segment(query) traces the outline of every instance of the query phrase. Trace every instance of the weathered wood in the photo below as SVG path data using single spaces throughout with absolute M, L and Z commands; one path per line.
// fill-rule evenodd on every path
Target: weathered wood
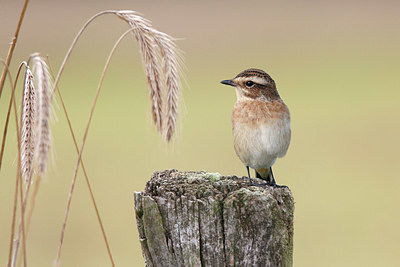
M 247 178 L 239 178 L 235 176 L 222 176 L 216 173 L 196 172 L 179 172 L 174 169 L 160 172 L 155 171 L 143 192 L 135 192 L 135 207 L 137 223 L 143 255 L 147 266 L 292 266 L 293 248 L 293 223 L 294 201 L 290 190 L 286 187 L 266 187 L 249 186 Z M 260 184 L 263 180 L 253 179 Z

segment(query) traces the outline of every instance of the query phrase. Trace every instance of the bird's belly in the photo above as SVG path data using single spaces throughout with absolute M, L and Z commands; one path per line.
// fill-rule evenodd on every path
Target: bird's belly
M 234 145 L 235 150 L 238 156 L 243 163 L 248 166 L 255 169 L 268 168 L 274 164 L 277 157 L 282 157 L 285 155 L 289 145 L 290 139 L 290 122 L 286 122 L 285 120 L 271 120 L 264 123 L 255 123 L 257 124 L 242 122 L 234 123 L 233 127 Z

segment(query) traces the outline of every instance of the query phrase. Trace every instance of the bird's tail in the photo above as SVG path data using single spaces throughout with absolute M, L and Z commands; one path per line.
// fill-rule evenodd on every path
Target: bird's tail
M 270 168 L 260 168 L 262 169 L 257 169 L 256 172 L 256 177 L 264 180 L 269 181 L 270 179 Z

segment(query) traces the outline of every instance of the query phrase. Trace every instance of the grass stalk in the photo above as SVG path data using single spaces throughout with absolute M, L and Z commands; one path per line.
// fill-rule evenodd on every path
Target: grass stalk
M 11 227 L 11 232 L 9 246 L 9 254 L 7 266 L 10 267 L 11 265 L 11 261 L 13 248 L 13 244 L 15 231 L 16 213 L 17 211 L 18 193 L 20 191 L 18 191 L 20 184 L 19 185 L 20 178 L 19 180 L 19 176 L 17 173 L 16 178 L 15 188 L 14 199 L 13 211 Z
M 73 194 L 74 189 L 81 160 L 84 147 L 85 146 L 88 133 L 91 122 L 100 92 L 100 90 L 104 80 L 105 74 L 116 49 L 121 41 L 131 30 L 131 29 L 123 34 L 117 41 L 111 51 L 107 60 L 100 78 L 100 80 L 97 88 L 95 97 L 92 106 L 87 124 L 85 130 L 83 138 L 81 148 L 80 146 L 79 153 L 77 163 L 75 169 L 67 202 L 67 205 L 65 213 L 62 227 L 60 240 L 55 263 L 56 266 L 60 266 L 60 260 L 64 237 L 66 226 Z
M 100 16 L 106 14 L 115 14 L 116 11 L 112 10 L 107 10 L 98 13 L 92 16 L 83 26 L 75 37 L 65 56 L 58 73 L 54 81 L 53 87 L 50 94 L 50 102 L 52 101 L 55 91 L 55 89 L 58 85 L 59 81 L 64 69 L 67 62 L 71 54 L 73 49 L 85 30 L 90 24 L 91 22 Z
M 25 222 L 26 226 L 25 231 L 26 231 L 26 235 L 28 235 L 30 227 L 31 221 L 31 220 L 35 206 L 37 194 L 38 194 L 39 186 L 41 181 L 41 177 L 39 175 L 36 180 L 35 178 L 33 181 L 33 183 L 34 183 L 32 196 L 30 201 L 29 210 L 27 214 L 26 223 Z
M 94 195 L 89 179 L 84 163 L 82 156 L 80 160 L 85 179 L 90 195 L 96 214 L 98 222 L 100 226 L 103 238 L 106 245 L 107 250 L 112 266 L 115 266 L 111 250 L 102 220 L 100 214 Z M 78 156 L 79 154 L 79 149 L 75 134 L 74 133 L 70 119 L 63 98 L 59 89 L 57 85 L 56 90 L 58 95 L 61 102 L 61 105 L 65 116 L 67 120 L 68 125 Z M 49 70 L 52 76 L 52 70 L 50 64 L 49 65 Z
M 8 68 L 8 67 L 10 64 L 13 53 L 13 52 L 15 48 L 19 33 L 25 14 L 29 0 L 25 0 L 24 5 L 21 12 L 17 26 L 15 33 L 10 45 L 6 60 L 5 59 L 6 65 L 5 63 L 6 67 L 3 70 L 3 71 L 0 82 L 0 99 L 1 97 L 2 92 Z
M 22 244 L 23 262 L 25 267 L 27 266 L 26 247 L 26 241 L 25 222 L 24 218 L 25 216 L 25 208 L 23 203 L 24 195 L 23 197 L 22 182 L 22 173 L 20 176 L 21 171 L 17 172 L 20 186 L 19 187 L 20 198 L 21 208 L 21 216 L 20 221 L 19 230 L 22 234 Z M 17 262 L 18 258 L 18 253 L 15 253 L 13 257 L 11 266 L 15 266 Z M 18 246 L 16 246 L 17 250 Z M 17 251 L 18 250 L 14 251 L 17 252 Z M 19 241 L 19 236 L 18 239 Z
M 18 190 L 20 185 L 19 180 L 20 182 L 18 172 L 16 176 L 16 177 L 13 206 L 13 209 L 11 225 L 9 248 L 9 254 L 7 266 L 9 267 L 11 264 L 11 260 L 13 247 L 13 243 L 15 231 L 15 226 L 17 209 L 18 197 Z M 1 60 L 1 61 L 4 65 L 4 66 L 7 70 L 8 78 L 9 76 L 10 88 L 12 89 L 12 93 L 10 99 L 4 130 L 3 135 L 0 156 L 0 171 L 1 169 L 1 165 L 3 157 L 4 154 L 3 154 L 5 146 L 7 132 L 9 121 L 11 111 L 11 107 L 14 99 L 15 88 L 14 84 L 12 80 L 11 74 L 5 62 L 6 61 Z M 20 169 L 19 165 L 17 171 L 17 173 Z M 18 124 L 17 127 L 17 132 L 19 132 L 18 129 Z
M 21 216 L 17 240 L 15 242 L 14 254 L 9 258 L 9 266 L 15 266 L 17 261 L 17 256 L 20 234 L 22 231 L 23 254 L 24 262 L 25 267 L 27 263 L 26 256 L 26 239 L 24 225 L 24 208 L 22 194 L 22 185 L 21 158 L 22 157 L 18 156 L 17 174 L 17 178 L 19 186 L 20 197 L 21 207 Z M 17 145 L 18 155 L 20 155 L 21 140 L 19 133 L 20 132 L 17 108 L 16 101 L 14 97 L 13 102 L 14 115 L 17 133 Z M 18 71 L 14 85 L 15 87 L 22 65 L 21 63 Z M 14 204 L 14 209 L 16 209 L 17 201 Z M 15 216 L 13 223 L 15 226 Z
M 2 60 L 1 62 L 3 63 L 6 70 L 9 78 L 10 84 L 12 90 L 11 94 L 8 108 L 6 118 L 4 129 L 3 133 L 1 146 L 0 151 L 0 173 L 4 154 L 6 139 L 8 128 L 10 115 L 11 113 L 11 109 L 15 93 L 15 88 L 13 84 L 11 74 L 9 70 L 8 65 Z
M 171 37 L 152 28 L 150 23 L 133 11 L 124 11 L 106 10 L 96 14 L 87 21 L 75 37 L 64 58 L 50 91 L 49 99 L 40 99 L 42 103 L 51 102 L 56 90 L 61 102 L 78 156 L 68 197 L 55 264 L 59 267 L 64 237 L 78 172 L 81 164 L 107 249 L 112 266 L 115 266 L 111 251 L 82 157 L 88 134 L 103 82 L 111 60 L 119 44 L 128 33 L 133 32 L 139 44 L 152 100 L 152 107 L 153 119 L 159 132 L 164 136 L 167 141 L 171 140 L 175 127 L 177 115 L 178 85 L 178 66 L 176 58 L 176 47 Z M 100 78 L 89 116 L 80 148 L 79 148 L 58 84 L 61 76 L 72 51 L 83 33 L 93 20 L 104 14 L 115 14 L 129 23 L 130 27 L 117 41 L 109 54 Z M 40 179 L 46 168 L 46 160 L 42 160 L 40 175 L 35 182 L 33 196 L 29 198 L 31 189 L 36 147 L 36 134 L 35 129 L 36 123 L 41 120 L 36 120 L 35 113 L 35 92 L 29 68 L 25 62 L 19 67 L 11 95 L 2 141 L 0 153 L 0 171 L 3 158 L 11 108 L 13 105 L 15 114 L 18 142 L 18 165 L 14 201 L 14 205 L 8 266 L 17 266 L 20 241 L 22 241 L 24 267 L 27 263 L 26 252 L 26 239 L 35 205 L 35 201 L 39 187 Z M 31 86 L 32 93 L 24 92 L 25 98 L 24 105 L 24 112 L 21 111 L 21 120 L 18 124 L 18 115 L 15 97 L 15 87 L 23 64 L 27 67 L 26 77 L 30 77 L 29 81 L 25 77 L 25 87 Z M 25 4 L 6 60 L 0 83 L 0 98 L 4 84 L 6 73 L 9 72 L 8 67 L 14 50 L 18 35 L 29 0 L 25 0 Z M 43 142 L 37 146 L 42 149 L 43 159 L 46 159 L 49 146 L 49 139 L 43 138 Z M 18 206 L 18 195 L 19 191 L 21 210 L 21 217 L 19 223 L 17 236 L 14 241 Z M 46 137 L 49 129 L 47 124 L 48 115 L 41 119 L 47 123 L 42 133 Z M 23 175 L 27 184 L 23 193 L 22 180 Z M 30 210 L 25 217 L 28 202 L 30 202 Z M 163 100 L 165 95 L 166 105 Z M 30 100 L 32 104 L 25 99 Z
M 13 105 L 16 128 L 17 138 L 18 163 L 17 170 L 17 177 L 20 181 L 19 182 L 21 202 L 21 215 L 20 222 L 18 228 L 18 232 L 17 237 L 14 242 L 14 252 L 12 256 L 9 260 L 10 266 L 15 266 L 17 262 L 17 259 L 20 241 L 21 233 L 22 237 L 24 260 L 24 264 L 26 265 L 26 240 L 24 222 L 24 215 L 27 199 L 28 194 L 30 186 L 31 174 L 29 175 L 27 187 L 24 195 L 22 198 L 22 175 L 21 150 L 21 140 L 19 122 L 17 107 L 15 97 L 13 97 Z M 26 62 L 22 62 L 19 67 L 15 79 L 13 89 L 14 93 L 17 85 L 17 82 L 23 66 L 28 67 Z M 17 205 L 16 201 L 13 205 Z M 12 222 L 15 224 L 15 221 Z M 13 207 L 16 208 L 16 206 Z

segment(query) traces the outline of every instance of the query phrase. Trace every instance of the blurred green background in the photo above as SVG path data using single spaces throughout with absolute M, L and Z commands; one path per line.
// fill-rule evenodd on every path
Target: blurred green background
M 133 192 L 142 190 L 154 170 L 174 168 L 181 170 L 206 170 L 228 175 L 245 176 L 245 169 L 234 153 L 231 134 L 230 115 L 236 97 L 233 90 L 218 83 L 249 67 L 263 68 L 275 79 L 281 96 L 290 108 L 292 119 L 292 142 L 286 157 L 273 165 L 277 182 L 290 186 L 296 201 L 295 220 L 294 266 L 397 266 L 400 261 L 400 198 L 399 189 L 400 83 L 400 1 L 117 1 L 74 1 L 30 1 L 13 59 L 12 72 L 15 76 L 17 64 L 34 51 L 49 56 L 53 70 L 58 68 L 74 36 L 88 18 L 99 11 L 107 9 L 130 9 L 138 11 L 153 22 L 154 27 L 179 39 L 178 45 L 184 51 L 185 65 L 178 134 L 171 145 L 165 145 L 151 123 L 149 99 L 137 44 L 133 37 L 126 38 L 113 59 L 102 90 L 84 153 L 84 158 L 99 206 L 117 266 L 143 266 L 133 207 Z M 40 188 L 28 243 L 28 261 L 30 266 L 50 266 L 55 258 L 66 201 L 77 157 L 61 107 L 55 105 L 56 119 L 52 126 L 54 147 L 50 170 Z M 100 73 L 113 43 L 127 29 L 127 25 L 109 14 L 97 20 L 90 26 L 72 55 L 61 80 L 60 85 L 75 130 L 81 140 Z M 80 171 L 66 233 L 62 261 L 64 266 L 109 266 L 109 261 L 83 176 Z M 16 166 L 16 148 L 15 125 L 11 124 L 5 158 L 0 175 L 0 264 L 7 262 Z M 1 0 L 0 5 L 0 56 L 5 59 L 23 1 Z M 10 94 L 8 83 L 0 101 L 0 130 L 3 131 L 5 113 Z

